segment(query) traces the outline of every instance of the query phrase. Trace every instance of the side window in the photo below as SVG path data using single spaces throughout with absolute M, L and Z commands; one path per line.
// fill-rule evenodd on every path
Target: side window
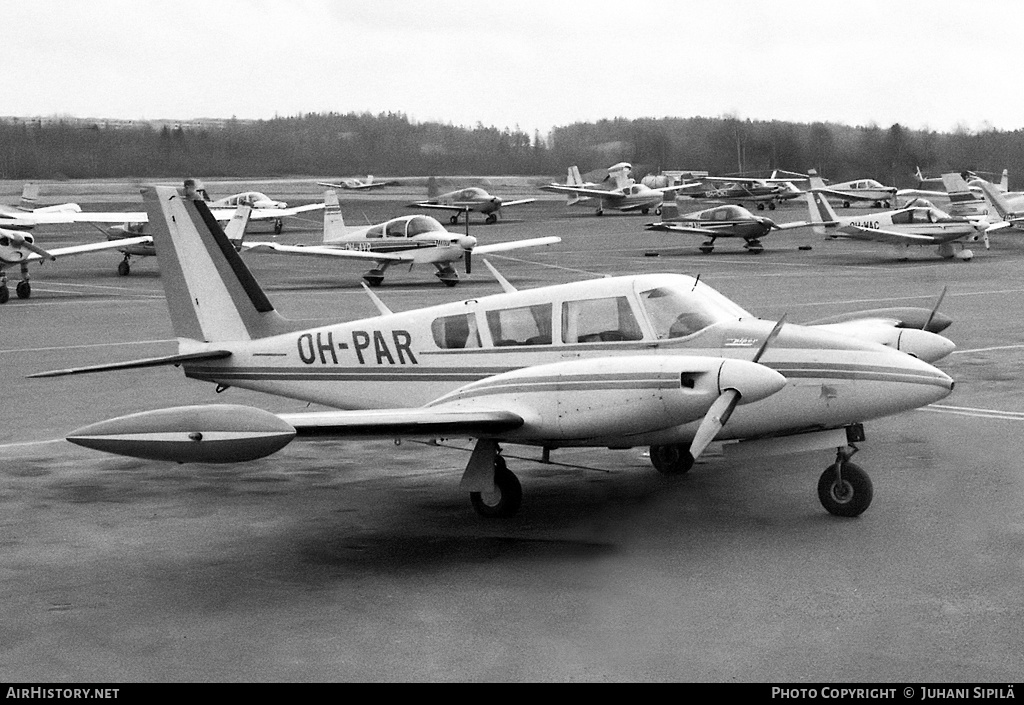
M 562 307 L 562 340 L 566 343 L 607 342 L 638 340 L 642 339 L 642 333 L 626 297 L 611 297 L 607 298 L 563 302 Z
M 435 319 L 431 326 L 433 337 L 435 342 L 439 348 L 446 349 L 480 348 L 481 344 L 474 314 L 462 314 Z
M 551 304 L 541 304 L 533 306 L 491 311 L 486 312 L 487 321 L 495 346 L 536 345 L 551 344 L 552 340 Z
M 367 231 L 365 235 L 368 238 L 381 238 L 383 234 L 383 224 L 378 224 Z

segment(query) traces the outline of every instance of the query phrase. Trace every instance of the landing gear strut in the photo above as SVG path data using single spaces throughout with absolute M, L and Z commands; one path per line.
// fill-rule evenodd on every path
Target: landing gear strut
M 477 513 L 487 518 L 510 517 L 518 511 L 522 502 L 522 489 L 518 479 L 508 468 L 496 442 L 488 439 L 479 439 L 471 456 L 461 482 L 460 486 L 469 490 L 470 500 Z
M 818 482 L 818 493 L 820 502 L 828 512 L 836 516 L 851 517 L 859 516 L 870 506 L 873 496 L 873 487 L 870 478 L 862 468 L 848 460 L 858 450 L 852 446 L 838 448 L 836 462 L 825 469 Z

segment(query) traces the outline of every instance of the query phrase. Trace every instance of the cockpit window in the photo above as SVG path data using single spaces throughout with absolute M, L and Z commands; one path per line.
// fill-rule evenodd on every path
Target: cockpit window
M 405 237 L 405 229 L 406 221 L 400 219 L 391 221 L 386 226 L 386 237 Z
M 407 232 L 409 237 L 425 233 L 436 232 L 444 232 L 444 227 L 435 219 L 428 216 L 415 216 L 409 222 Z
M 562 341 L 567 343 L 608 342 L 641 340 L 643 336 L 626 296 L 605 298 L 576 301 L 567 301 L 562 304 Z
M 747 313 L 709 288 L 701 289 L 699 286 L 693 290 L 661 287 L 641 292 L 640 299 L 654 328 L 656 337 L 662 339 L 686 337 L 718 322 L 738 319 Z
M 552 308 L 550 304 L 540 304 L 532 306 L 490 311 L 486 315 L 494 346 L 544 345 L 552 343 Z
M 383 236 L 384 224 L 379 224 L 375 226 L 370 228 L 366 233 L 366 238 L 380 238 Z

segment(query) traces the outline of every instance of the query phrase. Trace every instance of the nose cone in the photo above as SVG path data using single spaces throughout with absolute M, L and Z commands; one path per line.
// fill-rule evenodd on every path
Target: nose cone
M 467 251 L 471 251 L 475 247 L 477 243 L 477 239 L 472 236 L 461 236 L 456 241 L 458 245 L 463 249 Z
M 719 369 L 719 393 L 729 389 L 734 389 L 740 393 L 740 404 L 752 402 L 768 397 L 784 388 L 787 382 L 786 378 L 778 372 L 758 363 L 736 359 L 726 359 Z
M 956 347 L 954 343 L 945 337 L 927 331 L 915 329 L 901 329 L 897 343 L 897 349 L 929 363 L 942 359 L 951 353 Z

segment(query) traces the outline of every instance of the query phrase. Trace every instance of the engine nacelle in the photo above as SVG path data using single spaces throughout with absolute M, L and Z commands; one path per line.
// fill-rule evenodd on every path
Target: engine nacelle
M 512 440 L 537 441 L 582 440 L 590 438 L 625 437 L 669 428 L 701 419 L 725 389 L 735 389 L 741 393 L 740 403 L 747 403 L 767 397 L 786 386 L 785 378 L 770 368 L 749 361 L 722 358 L 674 355 L 645 355 L 568 361 L 534 366 L 505 373 L 469 384 L 435 401 L 430 406 L 446 409 L 502 409 L 518 414 L 525 422 L 521 428 L 507 435 Z
M 243 462 L 268 456 L 286 445 L 296 436 L 296 429 L 272 413 L 252 407 L 237 405 L 208 405 L 179 407 L 139 413 L 108 420 L 78 429 L 68 436 L 67 440 L 81 446 L 110 453 L 152 460 L 211 463 Z

